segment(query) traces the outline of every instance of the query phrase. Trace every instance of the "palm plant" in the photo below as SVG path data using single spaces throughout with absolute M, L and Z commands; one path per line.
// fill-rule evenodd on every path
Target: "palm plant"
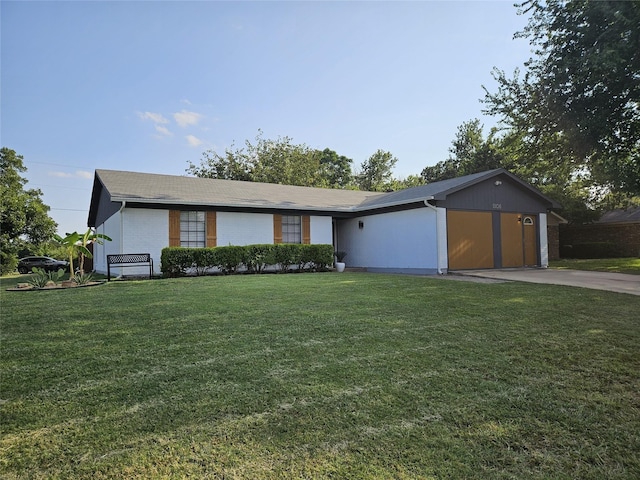
M 81 240 L 81 244 L 84 248 L 80 253 L 79 268 L 80 274 L 84 274 L 84 262 L 85 258 L 92 258 L 92 254 L 88 249 L 88 245 L 92 243 L 101 245 L 104 244 L 104 241 L 111 241 L 112 239 L 107 235 L 94 232 L 90 227 L 82 236 Z

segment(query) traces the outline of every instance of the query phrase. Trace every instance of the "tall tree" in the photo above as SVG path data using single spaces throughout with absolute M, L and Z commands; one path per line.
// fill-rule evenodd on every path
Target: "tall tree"
M 515 37 L 528 38 L 534 49 L 534 57 L 525 64 L 526 69 L 523 79 L 517 70 L 511 79 L 502 71 L 494 68 L 494 77 L 498 83 L 498 92 L 492 93 L 485 89 L 486 112 L 500 117 L 504 123 L 521 134 L 529 149 L 539 157 L 554 155 L 576 175 L 588 173 L 588 180 L 595 185 L 634 195 L 640 193 L 640 27 L 640 1 L 548 0 L 528 0 L 519 5 L 519 13 L 530 15 L 527 26 Z
M 0 248 L 1 264 L 0 269 L 2 273 L 8 273 L 15 268 L 18 250 L 22 248 L 25 242 L 30 243 L 36 246 L 50 239 L 55 232 L 57 225 L 48 215 L 50 208 L 41 201 L 42 192 L 37 189 L 24 189 L 27 182 L 20 174 L 26 172 L 22 157 L 13 150 L 3 147 L 0 151 Z
M 346 188 L 352 183 L 353 177 L 351 166 L 353 160 L 344 156 L 338 154 L 329 148 L 326 148 L 321 152 L 319 178 L 323 187 L 334 188 Z
M 439 181 L 501 167 L 507 163 L 501 150 L 500 140 L 495 129 L 491 131 L 488 138 L 484 139 L 483 128 L 478 119 L 474 119 L 459 126 L 455 137 L 449 150 L 450 154 L 448 158 L 432 166 L 425 167 L 421 173 L 422 178 L 428 183 Z
M 311 148 L 304 144 L 295 144 L 290 137 L 279 137 L 275 140 L 263 138 L 260 130 L 254 142 L 247 140 L 242 148 L 233 147 L 225 149 L 224 155 L 211 150 L 204 152 L 200 165 L 196 165 L 190 162 L 186 172 L 199 177 L 305 186 L 339 188 L 347 188 L 352 180 L 351 165 L 352 160 L 329 149 L 322 151 Z
M 360 190 L 371 191 L 384 191 L 392 189 L 393 180 L 392 171 L 398 160 L 390 152 L 379 149 L 364 162 L 361 165 L 361 170 L 356 176 L 355 180 L 357 185 Z

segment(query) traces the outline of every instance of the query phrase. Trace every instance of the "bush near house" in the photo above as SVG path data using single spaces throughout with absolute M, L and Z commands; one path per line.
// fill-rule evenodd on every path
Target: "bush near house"
M 168 247 L 162 250 L 161 257 L 161 269 L 164 276 L 171 277 L 182 276 L 191 272 L 197 275 L 202 275 L 214 269 L 224 274 L 233 274 L 242 269 L 249 273 L 262 273 L 269 267 L 280 272 L 290 272 L 292 266 L 296 266 L 298 271 L 326 271 L 333 262 L 333 246 L 329 244 L 258 244 L 245 246 L 225 246 L 209 248 L 198 248 Z

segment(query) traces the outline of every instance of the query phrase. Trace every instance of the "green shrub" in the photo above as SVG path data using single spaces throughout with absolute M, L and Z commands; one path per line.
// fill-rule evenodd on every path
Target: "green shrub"
M 273 250 L 273 263 L 276 267 L 277 271 L 284 272 L 289 271 L 290 267 L 295 263 L 298 263 L 296 259 L 300 256 L 299 253 L 301 245 L 295 244 L 277 244 Z
M 73 276 L 73 279 L 77 285 L 85 285 L 91 282 L 93 278 L 93 277 L 92 273 L 78 273 Z
M 220 268 L 220 259 L 216 248 L 193 248 L 191 253 L 193 261 L 192 265 L 195 269 L 197 275 L 204 275 L 209 269 L 216 268 Z
M 236 273 L 243 264 L 248 272 L 255 273 L 261 273 L 269 266 L 274 266 L 277 271 L 284 272 L 291 271 L 292 265 L 297 265 L 299 270 L 326 271 L 333 261 L 333 247 L 327 244 L 315 245 L 291 244 L 255 244 L 246 246 L 225 246 L 209 248 L 196 248 L 168 247 L 162 250 L 161 259 L 161 269 L 164 275 L 172 277 L 185 275 L 189 269 L 194 268 L 197 275 L 204 275 L 209 269 L 218 268 L 222 273 L 229 274 Z
M 266 266 L 273 263 L 275 245 L 271 244 L 252 244 L 254 245 L 249 245 L 244 248 L 242 259 L 242 263 L 246 266 L 248 272 L 262 273 L 262 272 Z
M 309 258 L 311 259 L 312 269 L 316 271 L 327 271 L 333 263 L 334 255 L 333 246 L 328 244 L 316 244 L 314 245 L 309 245 Z
M 218 260 L 217 259 L 218 265 L 222 272 L 228 274 L 236 273 L 237 269 L 243 264 L 243 260 L 245 247 L 241 246 L 223 246 L 213 248 L 217 252 Z
M 167 247 L 162 250 L 161 255 L 161 270 L 165 276 L 174 277 L 185 275 L 188 268 L 193 267 L 194 261 L 194 249 L 179 247 Z
M 55 272 L 52 271 L 48 272 L 42 269 L 33 266 L 32 271 L 32 276 L 26 282 L 35 288 L 43 288 L 48 285 L 55 285 L 58 281 L 62 279 L 65 274 L 64 269 L 59 269 Z

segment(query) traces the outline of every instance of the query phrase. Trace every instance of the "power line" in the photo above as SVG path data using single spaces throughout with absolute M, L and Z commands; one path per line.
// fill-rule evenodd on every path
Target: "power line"
M 30 159 L 29 161 L 25 161 L 26 164 L 30 163 L 37 164 L 54 166 L 81 169 L 87 170 L 87 167 L 85 166 L 70 165 L 54 163 L 36 161 L 32 161 Z
M 88 209 L 76 209 L 58 208 L 50 207 L 50 210 L 67 211 L 84 212 L 88 212 Z
M 89 188 L 74 187 L 57 185 L 45 184 L 31 184 L 29 181 L 29 186 L 40 187 L 48 187 L 64 189 L 70 189 L 87 191 L 91 191 L 91 189 Z

